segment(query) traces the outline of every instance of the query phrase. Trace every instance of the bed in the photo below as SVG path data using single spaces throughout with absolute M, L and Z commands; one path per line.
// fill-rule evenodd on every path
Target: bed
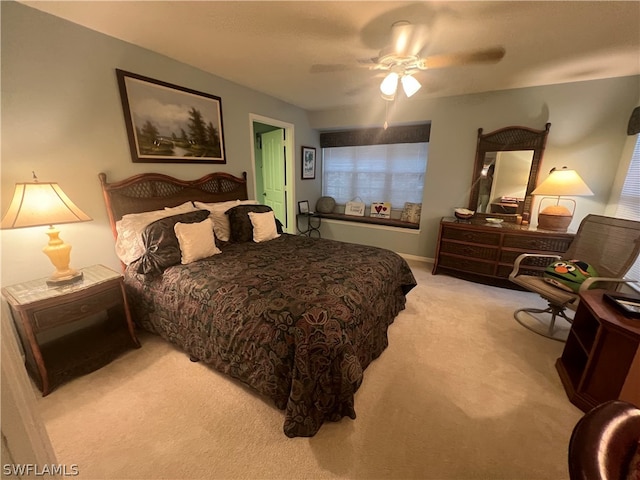
M 405 308 L 406 295 L 417 283 L 403 258 L 391 251 L 373 247 L 283 233 L 264 241 L 230 238 L 225 241 L 213 236 L 219 253 L 184 264 L 180 261 L 149 272 L 141 259 L 157 246 L 152 241 L 171 237 L 175 251 L 175 239 L 162 224 L 188 216 L 213 216 L 214 210 L 202 212 L 202 205 L 242 204 L 226 210 L 231 230 L 238 227 L 232 214 L 238 210 L 245 226 L 247 211 L 259 211 L 259 215 L 252 215 L 254 240 L 260 228 L 253 218 L 273 218 L 273 214 L 247 199 L 246 174 L 240 177 L 224 173 L 214 173 L 197 180 L 186 181 L 159 174 L 142 174 L 111 184 L 101 172 L 100 179 L 112 229 L 118 246 L 118 235 L 125 236 L 121 225 L 133 217 L 152 215 L 168 207 L 174 215 L 157 220 L 144 227 L 144 256 L 123 263 L 126 289 L 133 316 L 140 327 L 166 339 L 190 356 L 246 384 L 285 411 L 284 432 L 289 437 L 314 436 L 325 421 L 337 421 L 346 416 L 355 419 L 354 396 L 362 382 L 364 369 L 388 346 L 387 331 L 400 311 Z M 199 206 L 185 213 L 180 210 L 189 201 Z M 192 220 L 194 229 L 208 220 Z M 165 229 L 157 236 L 157 224 Z

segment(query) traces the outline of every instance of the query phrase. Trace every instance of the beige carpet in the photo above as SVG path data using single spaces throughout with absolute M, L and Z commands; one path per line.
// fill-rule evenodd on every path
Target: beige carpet
M 363 384 L 356 396 L 357 418 L 324 425 L 316 437 L 289 439 L 282 433 L 283 413 L 240 384 L 197 363 L 155 336 L 141 335 L 143 348 L 129 352 L 98 371 L 65 384 L 38 402 L 60 463 L 78 464 L 81 479 L 472 479 L 567 479 L 566 452 L 571 430 L 582 413 L 567 400 L 554 366 L 564 345 L 533 334 L 513 321 L 512 311 L 519 306 L 545 306 L 536 295 L 480 285 L 430 273 L 431 264 L 410 263 L 420 284 L 408 296 L 407 309 L 399 315 L 389 331 L 390 347 L 366 370 Z

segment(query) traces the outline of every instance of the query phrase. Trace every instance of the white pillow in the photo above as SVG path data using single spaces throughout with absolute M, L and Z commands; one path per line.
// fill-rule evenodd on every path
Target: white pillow
M 217 238 L 222 241 L 229 241 L 230 237 L 230 225 L 228 217 L 225 213 L 229 209 L 239 205 L 251 204 L 254 205 L 259 203 L 255 200 L 234 200 L 230 201 L 210 203 L 206 203 L 195 201 L 194 203 L 197 209 L 208 209 L 210 212 L 210 217 L 213 221 L 213 229 Z
M 198 210 L 193 204 L 191 201 L 189 201 L 175 207 L 165 207 L 164 210 L 171 213 L 173 215 L 184 213 L 188 213 L 189 212 Z
M 199 223 L 176 223 L 174 228 L 179 244 L 181 252 L 181 264 L 188 264 L 197 260 L 221 253 L 215 244 L 215 239 L 212 227 L 211 220 L 208 218 Z
M 277 231 L 274 212 L 272 211 L 262 213 L 252 212 L 248 212 L 249 217 L 253 226 L 253 238 L 254 242 L 258 243 L 274 239 L 280 236 Z

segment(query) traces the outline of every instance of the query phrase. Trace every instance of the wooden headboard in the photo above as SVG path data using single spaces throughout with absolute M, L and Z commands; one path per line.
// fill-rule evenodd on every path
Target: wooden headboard
M 245 171 L 240 178 L 227 173 L 216 172 L 195 180 L 181 180 L 167 175 L 155 173 L 146 173 L 133 176 L 118 182 L 108 183 L 106 173 L 99 173 L 99 177 L 105 201 L 114 238 L 117 238 L 116 223 L 126 214 L 158 210 L 168 207 L 174 207 L 189 201 L 198 201 L 208 203 L 239 199 L 248 200 L 247 185 L 247 175 Z

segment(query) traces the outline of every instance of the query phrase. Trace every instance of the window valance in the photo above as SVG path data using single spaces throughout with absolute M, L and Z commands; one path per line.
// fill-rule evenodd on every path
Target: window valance
M 430 137 L 430 123 L 414 125 L 389 127 L 386 130 L 382 128 L 373 128 L 326 132 L 320 134 L 320 144 L 321 148 L 375 145 L 405 143 L 415 143 L 428 142 Z

